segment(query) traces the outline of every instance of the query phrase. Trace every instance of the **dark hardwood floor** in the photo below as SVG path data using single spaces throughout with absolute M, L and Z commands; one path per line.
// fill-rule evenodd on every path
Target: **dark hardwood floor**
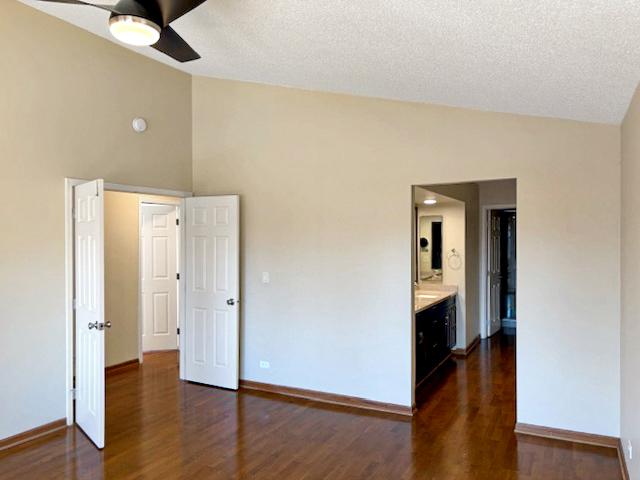
M 621 478 L 615 450 L 514 434 L 514 337 L 499 335 L 489 341 L 485 341 L 466 359 L 454 360 L 418 393 L 419 413 L 412 419 L 249 391 L 233 392 L 178 381 L 177 356 L 171 352 L 146 356 L 144 367 L 111 375 L 107 378 L 107 448 L 97 451 L 78 429 L 70 429 L 0 453 L 0 479 L 240 479 L 584 479 L 611 480 Z

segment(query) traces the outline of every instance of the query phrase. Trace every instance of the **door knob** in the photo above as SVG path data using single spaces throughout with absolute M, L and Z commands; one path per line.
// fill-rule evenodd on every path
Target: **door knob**
M 236 301 L 233 299 L 227 299 L 226 303 L 231 306 L 235 305 Z
M 108 321 L 105 323 L 98 323 L 97 321 L 93 323 L 89 323 L 88 326 L 89 330 L 94 329 L 99 330 L 103 330 L 106 328 L 111 328 L 112 325 L 110 321 Z

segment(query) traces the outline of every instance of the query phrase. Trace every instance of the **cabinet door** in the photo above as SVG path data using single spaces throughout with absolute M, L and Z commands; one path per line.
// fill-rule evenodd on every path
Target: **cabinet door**
M 450 308 L 448 312 L 448 330 L 447 335 L 448 339 L 447 344 L 449 349 L 453 349 L 455 347 L 457 340 L 456 336 L 457 334 L 457 323 L 456 312 L 457 314 L 455 302 Z
M 428 374 L 429 365 L 428 365 L 427 338 L 426 325 L 427 327 L 427 312 L 423 311 L 416 315 L 415 336 L 416 334 L 415 343 L 416 367 L 416 385 Z

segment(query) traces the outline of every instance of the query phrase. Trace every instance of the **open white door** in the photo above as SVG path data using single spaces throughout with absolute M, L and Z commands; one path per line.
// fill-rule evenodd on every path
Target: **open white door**
M 104 195 L 103 180 L 95 180 L 76 186 L 74 191 L 75 260 L 74 264 L 75 286 L 75 343 L 75 382 L 76 396 L 75 400 L 76 422 L 98 448 L 103 448 L 105 443 L 105 374 L 104 303 Z
M 500 304 L 501 292 L 501 263 L 500 240 L 501 231 L 499 213 L 495 210 L 489 210 L 489 217 L 488 252 L 488 290 L 488 300 L 487 304 L 488 308 L 488 336 L 492 336 L 500 330 L 501 326 Z
M 187 198 L 185 215 L 186 231 L 186 318 L 185 323 L 186 343 L 180 347 L 185 349 L 185 380 L 231 389 L 238 389 L 239 376 L 239 197 L 235 195 L 225 196 Z

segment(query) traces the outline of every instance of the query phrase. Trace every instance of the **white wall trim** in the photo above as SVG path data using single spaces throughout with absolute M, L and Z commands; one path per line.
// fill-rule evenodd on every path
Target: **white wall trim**
M 487 283 L 488 241 L 488 215 L 491 210 L 517 209 L 517 204 L 489 204 L 485 205 L 480 205 L 480 258 L 479 281 L 479 298 L 480 332 L 481 338 L 487 338 L 489 330 L 488 319 Z
M 141 186 L 136 186 L 105 182 L 104 187 L 105 191 L 112 191 L 150 195 L 154 195 L 176 197 L 183 198 L 192 197 L 193 193 L 183 191 Z
M 72 178 L 65 178 L 65 187 L 64 191 L 65 199 L 65 291 L 65 317 L 66 379 L 65 383 L 66 413 L 67 425 L 73 425 L 74 421 L 73 394 L 74 364 L 74 313 L 73 304 L 74 282 L 73 213 L 73 187 L 92 180 Z M 180 206 L 179 211 L 181 225 L 184 225 L 184 198 L 193 196 L 192 192 L 187 192 L 157 188 L 109 183 L 104 183 L 104 191 L 114 191 L 175 197 L 179 197 Z M 183 236 L 186 229 L 181 228 L 180 235 L 180 270 L 179 293 L 184 298 L 185 289 L 184 272 L 184 262 L 186 255 L 184 248 L 184 240 Z M 184 349 L 180 347 L 180 378 L 183 379 Z M 184 325 L 184 306 L 179 308 L 179 319 L 180 325 Z

